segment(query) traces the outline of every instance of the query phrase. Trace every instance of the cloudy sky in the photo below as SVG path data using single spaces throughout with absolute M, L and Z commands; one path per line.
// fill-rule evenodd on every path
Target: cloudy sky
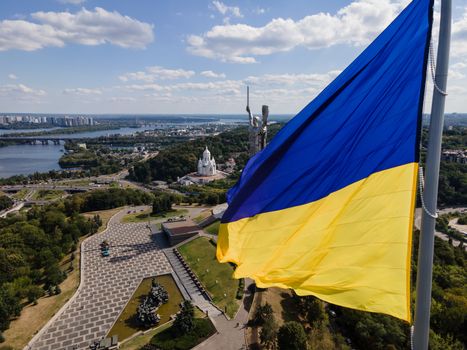
M 259 112 L 261 104 L 268 104 L 272 113 L 295 114 L 352 61 L 407 4 L 408 0 L 236 0 L 183 0 L 0 0 L 0 112 L 81 113 L 243 113 L 245 102 L 245 85 L 251 85 L 251 104 L 254 112 Z M 453 41 L 447 112 L 467 112 L 467 0 L 453 0 L 454 10 Z M 428 89 L 426 105 L 431 94 Z

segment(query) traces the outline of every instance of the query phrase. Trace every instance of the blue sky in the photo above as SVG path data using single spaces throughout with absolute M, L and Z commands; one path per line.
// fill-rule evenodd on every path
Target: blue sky
M 253 110 L 259 112 L 261 104 L 270 104 L 271 113 L 296 113 L 306 104 L 361 52 L 365 47 L 407 4 L 407 0 L 346 0 L 329 1 L 281 0 L 245 1 L 117 0 L 1 0 L 0 8 L 0 112 L 84 113 L 244 113 L 245 85 L 250 84 Z M 447 108 L 448 112 L 467 112 L 466 98 L 467 90 L 467 0 L 454 0 L 453 46 Z M 430 89 L 425 103 L 429 105 Z

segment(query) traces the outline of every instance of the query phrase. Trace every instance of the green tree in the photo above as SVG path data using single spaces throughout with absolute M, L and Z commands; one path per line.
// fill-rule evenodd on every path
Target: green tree
M 182 304 L 181 310 L 177 314 L 173 324 L 173 329 L 177 335 L 182 335 L 188 333 L 193 330 L 195 326 L 194 321 L 194 308 L 190 300 L 185 300 Z
M 57 263 L 47 266 L 44 272 L 45 274 L 45 284 L 48 285 L 57 285 L 61 283 L 65 278 L 65 276 L 63 272 L 59 268 Z
M 10 208 L 14 204 L 13 200 L 9 197 L 5 195 L 0 195 L 0 211 Z
M 9 288 L 4 288 L 0 288 L 0 332 L 6 330 L 9 326 L 11 318 L 19 315 L 21 310 L 20 301 Z
M 267 320 L 273 318 L 273 311 L 272 306 L 268 303 L 267 302 L 263 305 L 258 305 L 255 311 L 254 318 L 253 316 L 253 321 L 254 325 L 259 326 L 261 326 L 265 324 Z
M 267 319 L 263 325 L 260 332 L 260 338 L 261 344 L 262 344 L 267 348 L 274 348 L 275 346 L 277 335 L 278 326 L 275 320 L 274 316 L 272 316 Z
M 307 348 L 307 340 L 305 332 L 302 325 L 300 323 L 293 321 L 286 323 L 279 328 L 278 335 L 278 344 L 280 350 L 303 350 Z
M 303 309 L 305 313 L 306 318 L 309 324 L 315 326 L 319 326 L 319 324 L 325 320 L 325 314 L 324 303 L 315 297 L 311 296 L 306 296 L 308 297 L 303 297 Z
M 29 303 L 32 303 L 37 304 L 37 299 L 41 297 L 44 293 L 43 289 L 36 285 L 31 285 L 28 289 L 26 295 L 27 293 L 27 298 Z

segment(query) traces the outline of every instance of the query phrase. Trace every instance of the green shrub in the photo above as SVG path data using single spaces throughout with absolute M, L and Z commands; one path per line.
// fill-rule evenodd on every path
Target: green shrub
M 239 283 L 236 295 L 236 298 L 240 300 L 243 298 L 245 282 L 243 278 L 239 280 Z
M 205 318 L 201 319 L 194 319 L 194 326 L 193 330 L 187 333 L 181 334 L 176 331 L 172 327 L 162 332 L 157 334 L 152 338 L 150 344 L 155 348 L 144 348 L 144 350 L 160 349 L 161 350 L 187 350 L 192 348 L 203 341 L 205 339 L 215 333 L 215 329 L 209 318 Z M 175 334 L 180 334 L 179 336 L 175 336 Z
M 300 323 L 293 321 L 286 323 L 280 327 L 278 334 L 278 344 L 280 350 L 302 350 L 307 348 L 307 338 L 302 325 Z

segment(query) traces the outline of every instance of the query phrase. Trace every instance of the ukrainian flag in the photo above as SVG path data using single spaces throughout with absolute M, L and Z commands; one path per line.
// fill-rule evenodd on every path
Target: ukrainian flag
M 319 95 L 286 125 L 262 152 L 250 159 L 239 181 L 229 192 L 229 206 L 221 221 L 217 250 L 218 261 L 236 263 L 235 278 L 250 277 L 261 287 L 293 288 L 298 295 L 313 295 L 328 302 L 351 308 L 389 314 L 410 322 L 410 289 L 411 239 L 419 156 L 419 140 L 427 61 L 432 22 L 432 0 L 414 0 L 371 45 Z

